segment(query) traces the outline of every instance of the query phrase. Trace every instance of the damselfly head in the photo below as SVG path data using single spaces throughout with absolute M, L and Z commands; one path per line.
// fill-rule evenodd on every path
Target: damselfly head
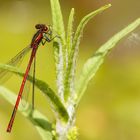
M 37 24 L 36 23 L 35 28 L 40 30 L 40 29 L 44 31 L 47 31 L 48 29 L 48 27 L 44 24 Z

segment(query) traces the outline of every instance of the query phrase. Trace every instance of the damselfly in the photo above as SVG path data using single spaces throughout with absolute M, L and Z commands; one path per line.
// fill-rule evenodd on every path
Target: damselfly
M 36 54 L 36 53 L 40 43 L 41 44 L 43 45 L 47 42 L 49 42 L 55 38 L 52 38 L 52 31 L 50 27 L 51 26 L 47 26 L 44 24 L 38 24 L 34 27 L 38 30 L 37 31 L 34 35 L 32 39 L 31 44 L 27 47 L 25 48 L 20 52 L 6 64 L 14 66 L 17 64 L 18 64 L 25 54 L 31 50 L 31 53 L 29 61 L 24 75 L 23 78 L 20 88 L 15 105 L 13 111 L 12 115 L 9 122 L 7 129 L 7 132 L 11 132 L 11 131 L 15 117 L 19 104 L 23 94 L 24 89 L 25 91 L 25 86 L 31 68 L 32 64 L 34 69 L 33 72 L 33 81 L 32 98 L 32 104 L 34 109 L 34 92 L 35 76 L 35 70 Z M 1 70 L 0 73 L 0 77 L 2 78 L 6 76 L 8 72 L 5 70 Z

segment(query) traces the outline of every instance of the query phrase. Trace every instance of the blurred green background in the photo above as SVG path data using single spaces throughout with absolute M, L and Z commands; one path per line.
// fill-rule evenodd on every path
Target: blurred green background
M 106 58 L 105 62 L 101 67 L 94 79 L 90 83 L 86 92 L 78 107 L 76 124 L 79 130 L 79 140 L 140 140 L 140 64 L 140 27 L 120 42 L 117 46 Z M 111 3 L 112 7 L 96 17 L 87 25 L 84 31 L 84 35 L 81 42 L 78 62 L 77 77 L 86 59 L 93 55 L 96 49 L 100 47 L 104 43 L 114 34 L 122 29 L 137 18 L 140 17 L 140 1 L 138 0 L 81 0 L 60 0 L 60 1 L 65 23 L 67 25 L 68 16 L 71 8 L 74 7 L 76 13 L 75 15 L 74 30 L 82 17 L 88 13 L 106 4 Z M 0 0 L 0 7 L 0 63 L 5 63 L 30 43 L 32 36 L 35 32 L 34 24 L 41 23 L 51 24 L 51 12 L 49 0 L 6 0 L 4 1 Z M 2 98 L 0 98 L 0 140 L 28 140 L 31 138 L 35 140 L 39 140 L 41 139 L 32 124 L 19 113 L 17 114 L 12 133 L 6 133 L 6 129 L 13 107 Z M 40 47 L 37 56 L 37 77 L 47 82 L 56 91 L 55 82 L 55 74 L 52 44 L 47 44 L 48 47 Z M 52 121 L 54 120 L 53 116 L 46 99 L 39 90 L 36 90 L 36 107 Z M 18 94 L 19 87 L 21 82 L 21 78 L 13 76 L 3 85 Z M 24 70 L 28 60 L 29 56 L 28 54 L 20 68 Z

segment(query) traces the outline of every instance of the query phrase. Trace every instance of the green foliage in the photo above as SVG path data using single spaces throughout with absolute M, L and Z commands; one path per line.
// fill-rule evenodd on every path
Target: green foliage
M 71 40 L 73 40 L 69 55 L 68 60 L 68 66 L 66 74 L 68 78 L 66 80 L 68 81 L 65 83 L 70 83 L 68 84 L 70 88 L 71 87 L 72 87 L 71 92 L 75 92 L 72 90 L 74 90 L 74 86 L 73 86 L 75 74 L 76 64 L 78 51 L 79 49 L 80 39 L 82 35 L 83 31 L 83 30 L 85 26 L 88 22 L 91 19 L 111 6 L 111 4 L 107 4 L 109 5 L 106 5 L 102 7 L 97 10 L 90 13 L 83 18 L 78 26 L 73 39 Z M 65 96 L 66 100 L 68 98 L 69 94 L 69 92 L 67 92 Z M 71 23 L 70 26 L 72 26 Z
M 72 8 L 70 13 L 67 27 L 67 38 L 66 39 L 67 43 L 67 47 L 68 51 L 67 49 L 68 53 L 68 57 L 70 54 L 72 46 L 73 34 L 73 29 L 74 15 L 74 8 Z M 68 59 L 68 58 L 67 57 L 67 59 Z
M 111 6 L 110 4 L 106 5 L 102 7 L 97 10 L 90 13 L 83 18 L 79 24 L 75 33 L 73 35 L 74 8 L 71 11 L 69 17 L 67 28 L 67 34 L 65 35 L 64 23 L 61 10 L 60 5 L 58 0 L 50 0 L 51 4 L 52 15 L 53 27 L 53 35 L 57 34 L 59 37 L 55 38 L 53 44 L 54 50 L 54 54 L 56 69 L 57 93 L 54 92 L 47 83 L 41 80 L 35 79 L 35 86 L 39 89 L 48 97 L 50 105 L 52 111 L 55 115 L 56 122 L 55 127 L 52 128 L 52 123 L 48 121 L 48 119 L 42 115 L 39 111 L 30 109 L 32 108 L 28 104 L 28 109 L 24 110 L 19 106 L 19 110 L 24 116 L 30 120 L 30 121 L 36 128 L 43 140 L 49 140 L 53 139 L 64 140 L 68 139 L 69 140 L 76 140 L 78 134 L 77 129 L 75 126 L 75 115 L 76 109 L 75 105 L 77 106 L 86 89 L 89 82 L 94 76 L 104 60 L 109 51 L 123 38 L 137 27 L 140 25 L 140 19 L 138 19 L 131 24 L 127 27 L 115 35 L 108 41 L 98 49 L 96 53 L 92 57 L 88 59 L 84 65 L 77 84 L 75 84 L 75 74 L 77 58 L 78 51 L 79 49 L 80 39 L 83 33 L 84 28 L 88 21 Z M 5 88 L 1 86 L 0 89 L 0 95 L 13 105 L 14 105 L 16 97 L 12 92 Z M 6 70 L 23 77 L 24 73 L 20 72 L 18 68 L 8 65 L 4 64 L 0 64 L 0 69 Z M 30 75 L 27 79 L 32 83 L 32 78 Z
M 134 29 L 140 25 L 140 19 L 138 19 L 132 23 L 125 28 L 121 31 L 115 35 L 110 39 L 96 51 L 94 55 L 86 61 L 82 69 L 82 71 L 80 75 L 79 79 L 77 83 L 78 83 L 76 87 L 77 99 L 77 105 L 83 95 L 86 89 L 89 82 L 95 75 L 100 66 L 104 61 L 105 57 L 118 42 L 128 34 L 134 30 Z
M 54 32 L 58 34 L 57 35 L 61 38 L 55 38 L 54 41 L 53 45 L 54 49 L 54 53 L 56 69 L 57 83 L 58 94 L 63 101 L 63 94 L 62 94 L 64 87 L 64 79 L 66 64 L 66 42 L 64 26 L 62 14 L 59 2 L 58 0 L 50 0 L 51 4 L 52 15 L 53 27 Z
M 55 93 L 49 86 L 48 84 L 41 80 L 37 79 L 35 79 L 35 86 L 42 91 L 42 93 L 48 97 L 51 104 L 50 104 L 55 113 L 56 110 L 57 112 L 56 116 L 57 114 L 63 121 L 67 121 L 68 119 L 68 114 L 63 104 L 59 98 Z M 16 68 L 12 66 L 4 64 L 0 64 L 0 69 L 7 70 L 10 72 L 15 73 L 13 74 L 18 74 L 20 76 L 24 76 L 24 73 L 20 72 L 19 69 Z M 27 80 L 29 80 L 31 83 L 33 79 L 30 75 Z M 8 95 L 7 98 L 9 98 Z
M 65 92 L 64 90 L 64 95 L 67 95 L 71 92 L 71 93 L 73 92 L 69 90 L 71 89 L 69 88 L 73 86 L 71 84 L 72 82 L 72 76 L 70 76 L 70 69 L 68 63 L 70 59 L 70 55 L 72 46 L 73 36 L 73 28 L 74 14 L 74 8 L 72 8 L 70 14 L 68 22 L 67 31 L 67 41 L 66 39 L 67 43 L 66 41 L 67 45 L 67 53 L 66 51 L 67 55 L 65 56 L 67 56 L 66 60 L 67 58 L 67 62 L 66 66 L 67 64 L 66 75 L 65 73 L 66 77 L 65 75 L 64 87 L 65 86 L 64 88 Z
M 51 124 L 48 120 L 47 117 L 42 114 L 38 111 L 36 110 L 32 111 L 32 107 L 28 104 L 27 103 L 27 107 L 26 109 L 21 106 L 23 105 L 19 105 L 19 110 L 22 114 L 24 116 L 32 123 L 37 130 L 40 135 L 42 139 L 42 140 L 46 140 L 46 138 L 48 138 L 47 140 L 52 140 L 51 130 L 52 130 Z M 1 96 L 7 101 L 14 106 L 16 99 L 17 98 L 15 93 L 12 92 L 4 87 L 0 86 L 0 96 Z

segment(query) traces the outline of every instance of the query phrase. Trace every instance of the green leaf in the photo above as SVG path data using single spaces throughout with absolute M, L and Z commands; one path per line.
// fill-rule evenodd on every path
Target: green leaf
M 68 22 L 67 31 L 67 37 L 66 42 L 67 40 L 68 55 L 70 54 L 70 51 L 72 47 L 73 33 L 73 29 L 74 15 L 74 8 L 72 8 L 70 13 Z
M 53 107 L 54 113 L 58 116 L 59 116 L 60 119 L 66 122 L 67 121 L 69 117 L 67 111 L 65 107 L 59 98 L 55 93 L 49 86 L 48 84 L 41 80 L 37 79 L 35 79 L 35 86 L 39 89 L 48 97 L 51 104 L 52 109 Z M 24 76 L 24 73 L 22 73 L 15 67 L 8 65 L 4 64 L 0 64 L 0 69 L 4 69 L 15 74 L 18 74 L 20 76 Z M 30 76 L 29 75 L 27 81 L 28 79 L 31 83 L 33 79 L 31 76 Z
M 64 90 L 63 92 L 64 86 L 64 74 L 66 67 L 66 42 L 64 26 L 62 14 L 59 2 L 59 0 L 50 0 L 51 4 L 52 16 L 53 25 L 53 29 L 57 34 L 60 38 L 55 38 L 54 41 L 53 45 L 54 49 L 54 53 L 56 68 L 57 82 L 58 94 L 62 101 L 63 101 L 63 94 Z
M 74 52 L 71 54 L 78 52 L 75 50 L 78 50 L 77 46 L 78 47 L 79 46 L 81 35 L 82 37 L 83 30 L 85 26 L 89 21 L 90 20 L 97 15 L 101 13 L 105 10 L 109 8 L 110 6 L 111 8 L 111 4 L 107 4 L 109 5 L 106 5 L 98 9 L 97 10 L 90 13 L 83 18 L 78 26 L 74 37 L 73 44 L 72 52 Z
M 47 137 L 47 140 L 52 140 L 52 136 L 51 132 L 52 130 L 52 126 L 51 124 L 46 117 L 37 110 L 32 111 L 32 109 L 30 105 L 28 104 L 27 103 L 27 107 L 26 109 L 24 108 L 23 110 L 23 108 L 20 104 L 18 109 L 22 114 L 22 115 L 26 117 L 34 126 L 36 128 L 42 139 L 42 140 L 46 140 Z M 16 98 L 16 94 L 15 94 L 4 87 L 2 86 L 0 86 L 0 96 L 1 96 L 11 104 L 14 106 L 15 102 L 17 97 Z
M 67 76 L 68 77 L 74 80 L 71 80 L 71 83 L 74 83 L 75 72 L 76 64 L 77 57 L 79 48 L 80 39 L 82 35 L 83 31 L 83 30 L 85 26 L 89 21 L 91 19 L 97 15 L 98 14 L 109 8 L 111 5 L 112 4 L 107 4 L 109 5 L 106 5 L 102 7 L 97 10 L 90 13 L 83 18 L 78 26 L 74 37 L 73 42 L 71 49 L 71 50 L 68 61 Z M 67 99 L 69 95 L 68 96 L 69 92 L 67 92 L 65 96 L 66 100 Z M 72 94 L 71 96 L 73 96 Z
M 70 52 L 72 47 L 73 33 L 73 28 L 74 14 L 74 8 L 72 8 L 70 13 L 68 22 L 67 31 L 67 56 L 66 54 L 68 62 L 69 60 L 70 58 L 71 60 L 70 56 Z M 65 78 L 65 80 L 64 87 L 65 85 L 64 90 L 64 95 L 69 95 L 70 91 L 72 94 L 73 86 L 71 84 L 72 78 L 73 77 L 69 75 L 70 73 L 69 67 L 67 65 L 67 68 L 65 72 L 66 73 Z M 71 88 L 71 92 L 70 90 Z
M 105 57 L 116 44 L 123 38 L 128 34 L 131 32 L 140 25 L 140 18 L 138 19 L 129 25 L 121 31 L 115 35 L 110 39 L 103 45 L 97 50 L 93 57 L 89 58 L 84 65 L 78 81 L 77 82 L 76 88 L 77 98 L 76 96 L 77 103 L 78 105 L 78 103 L 83 95 L 83 94 L 85 91 L 90 80 L 93 78 L 100 66 L 104 61 Z
M 63 19 L 61 10 L 59 2 L 59 0 L 50 0 L 51 4 L 52 15 L 53 27 L 54 30 L 61 38 L 64 45 L 66 41 L 65 38 L 65 33 Z

